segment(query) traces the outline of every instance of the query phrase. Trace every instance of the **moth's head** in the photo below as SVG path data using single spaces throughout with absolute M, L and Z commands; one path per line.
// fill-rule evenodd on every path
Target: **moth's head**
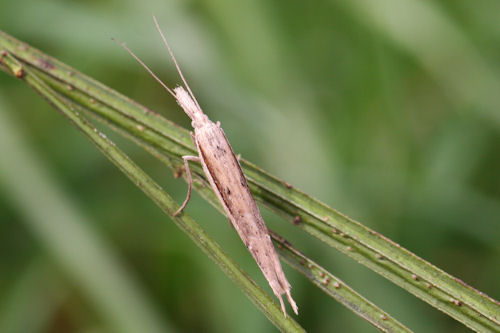
M 206 115 L 202 111 L 199 107 L 197 103 L 193 100 L 189 94 L 182 86 L 177 86 L 179 87 L 174 88 L 175 97 L 178 103 L 184 111 L 192 120 L 193 127 L 198 127 L 205 123 L 207 119 Z

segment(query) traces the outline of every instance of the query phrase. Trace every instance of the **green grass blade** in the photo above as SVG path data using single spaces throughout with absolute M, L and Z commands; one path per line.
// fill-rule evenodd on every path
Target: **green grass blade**
M 408 328 L 403 325 L 394 318 L 360 295 L 344 282 L 310 259 L 296 249 L 287 241 L 283 238 L 272 232 L 271 234 L 277 249 L 284 260 L 314 283 L 319 288 L 327 294 L 383 332 L 411 332 Z

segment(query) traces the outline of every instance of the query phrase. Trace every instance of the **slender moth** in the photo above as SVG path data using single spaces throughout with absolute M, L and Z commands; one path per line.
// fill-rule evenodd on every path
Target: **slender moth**
M 185 200 L 174 215 L 178 215 L 184 208 L 190 199 L 192 187 L 192 178 L 188 161 L 200 162 L 207 178 L 212 188 L 224 209 L 226 215 L 257 263 L 279 301 L 283 312 L 286 317 L 285 306 L 281 295 L 285 294 L 294 312 L 298 315 L 298 308 L 291 295 L 290 291 L 291 287 L 285 276 L 277 254 L 273 245 L 267 228 L 249 188 L 238 159 L 235 155 L 221 127 L 220 122 L 214 123 L 204 114 L 195 97 L 186 81 L 170 47 L 154 15 L 154 22 L 173 61 L 184 86 L 178 86 L 172 90 L 161 81 L 144 62 L 140 59 L 123 43 L 119 42 L 122 47 L 133 57 L 175 98 L 177 102 L 192 121 L 191 123 L 195 132 L 191 134 L 199 155 L 195 156 L 183 156 L 186 173 L 188 180 L 188 192 Z

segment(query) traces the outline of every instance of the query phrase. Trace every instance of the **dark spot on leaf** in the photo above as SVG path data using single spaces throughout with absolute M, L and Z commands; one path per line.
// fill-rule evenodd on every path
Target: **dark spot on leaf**
M 55 66 L 47 59 L 39 58 L 37 62 L 40 67 L 47 70 L 55 68 Z

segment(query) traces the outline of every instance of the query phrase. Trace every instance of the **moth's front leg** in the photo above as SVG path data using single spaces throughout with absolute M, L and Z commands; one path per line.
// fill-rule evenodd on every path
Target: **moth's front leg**
M 200 158 L 197 156 L 183 156 L 184 163 L 188 182 L 188 192 L 185 200 L 178 210 L 174 213 L 174 216 L 177 216 L 185 207 L 189 201 L 191 196 L 192 188 L 192 177 L 188 161 L 191 161 L 200 162 Z

